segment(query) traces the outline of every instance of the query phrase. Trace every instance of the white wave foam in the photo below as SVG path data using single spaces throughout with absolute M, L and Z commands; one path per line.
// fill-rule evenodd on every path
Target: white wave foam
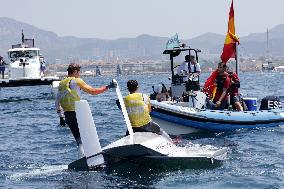
M 36 169 L 33 169 L 27 172 L 16 173 L 9 176 L 8 178 L 12 180 L 18 180 L 24 178 L 29 178 L 37 176 L 48 175 L 52 175 L 57 174 L 63 171 L 68 169 L 68 165 L 47 165 L 49 166 L 44 166 L 40 168 Z

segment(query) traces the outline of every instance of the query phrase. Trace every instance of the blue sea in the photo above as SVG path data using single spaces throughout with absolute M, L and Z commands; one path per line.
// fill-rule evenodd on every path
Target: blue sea
M 168 169 L 158 169 L 143 165 L 137 166 L 127 165 L 111 167 L 91 172 L 79 172 L 67 170 L 67 165 L 78 158 L 78 151 L 74 140 L 68 128 L 59 126 L 59 120 L 54 107 L 54 96 L 49 86 L 38 86 L 34 87 L 2 88 L 0 94 L 0 188 L 62 188 L 66 189 L 77 188 L 200 188 L 253 188 L 257 189 L 284 188 L 284 126 L 272 128 L 265 128 L 250 130 L 240 130 L 230 133 L 195 134 L 183 136 L 182 142 L 185 144 L 190 142 L 204 145 L 209 144 L 218 147 L 228 146 L 229 150 L 227 158 L 219 165 L 213 167 L 191 168 L 175 167 Z M 83 98 L 89 101 L 102 146 L 106 145 L 120 138 L 125 134 L 126 128 L 122 114 L 116 106 L 116 94 L 113 89 L 105 93 L 95 96 L 83 94 Z M 272 95 L 279 96 L 282 101 L 284 100 L 284 74 L 275 73 L 266 74 L 256 73 L 240 73 L 241 83 L 241 94 L 248 97 L 258 97 L 258 104 L 264 96 Z M 123 94 L 127 95 L 126 86 L 127 79 L 138 79 L 140 92 L 151 93 L 151 85 L 156 85 L 161 82 L 169 84 L 168 78 L 171 74 L 158 74 L 154 75 L 136 75 L 116 77 L 121 87 Z M 109 83 L 113 77 L 89 77 L 84 80 L 91 85 L 98 87 Z M 201 78 L 202 82 L 208 77 L 208 73 L 204 73 Z

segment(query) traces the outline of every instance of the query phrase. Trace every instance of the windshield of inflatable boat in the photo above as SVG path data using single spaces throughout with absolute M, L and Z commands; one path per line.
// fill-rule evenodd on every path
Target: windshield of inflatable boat
M 14 59 L 20 58 L 21 57 L 32 58 L 39 55 L 39 51 L 37 50 L 25 50 L 23 51 L 13 51 L 9 52 L 9 58 Z

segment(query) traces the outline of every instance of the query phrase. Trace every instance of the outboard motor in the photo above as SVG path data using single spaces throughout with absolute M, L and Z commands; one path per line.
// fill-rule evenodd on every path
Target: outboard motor
M 261 102 L 260 110 L 266 110 L 277 109 L 281 109 L 282 107 L 281 101 L 280 101 L 279 97 L 273 96 L 267 96 L 263 98 Z

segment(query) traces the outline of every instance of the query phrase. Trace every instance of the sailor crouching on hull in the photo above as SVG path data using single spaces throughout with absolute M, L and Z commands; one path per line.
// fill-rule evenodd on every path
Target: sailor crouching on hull
M 129 80 L 127 83 L 127 87 L 130 94 L 127 95 L 124 100 L 126 109 L 132 126 L 133 132 L 152 132 L 157 134 L 162 135 L 170 140 L 171 140 L 167 133 L 161 129 L 159 125 L 157 123 L 153 122 L 150 116 L 151 107 L 150 103 L 150 99 L 147 94 L 139 93 L 138 90 L 138 82 L 135 80 Z M 126 135 L 128 135 L 129 134 L 127 130 Z
M 106 91 L 110 88 L 114 88 L 116 86 L 115 85 L 112 81 L 109 85 L 100 87 L 101 88 L 94 88 L 91 86 L 85 83 L 80 77 L 80 68 L 81 68 L 79 64 L 71 64 L 68 66 L 67 73 L 68 71 L 68 76 L 59 83 L 58 91 L 56 101 L 56 105 L 57 113 L 61 114 L 60 113 L 62 109 L 64 112 L 65 119 L 66 123 L 69 127 L 75 139 L 81 153 L 82 154 L 84 154 L 83 149 L 81 145 L 82 144 L 79 130 L 76 116 L 75 107 L 75 103 L 76 101 L 80 101 L 80 96 L 81 90 L 88 93 L 92 95 L 96 95 L 102 93 Z M 60 118 L 61 123 L 62 122 L 62 118 Z

